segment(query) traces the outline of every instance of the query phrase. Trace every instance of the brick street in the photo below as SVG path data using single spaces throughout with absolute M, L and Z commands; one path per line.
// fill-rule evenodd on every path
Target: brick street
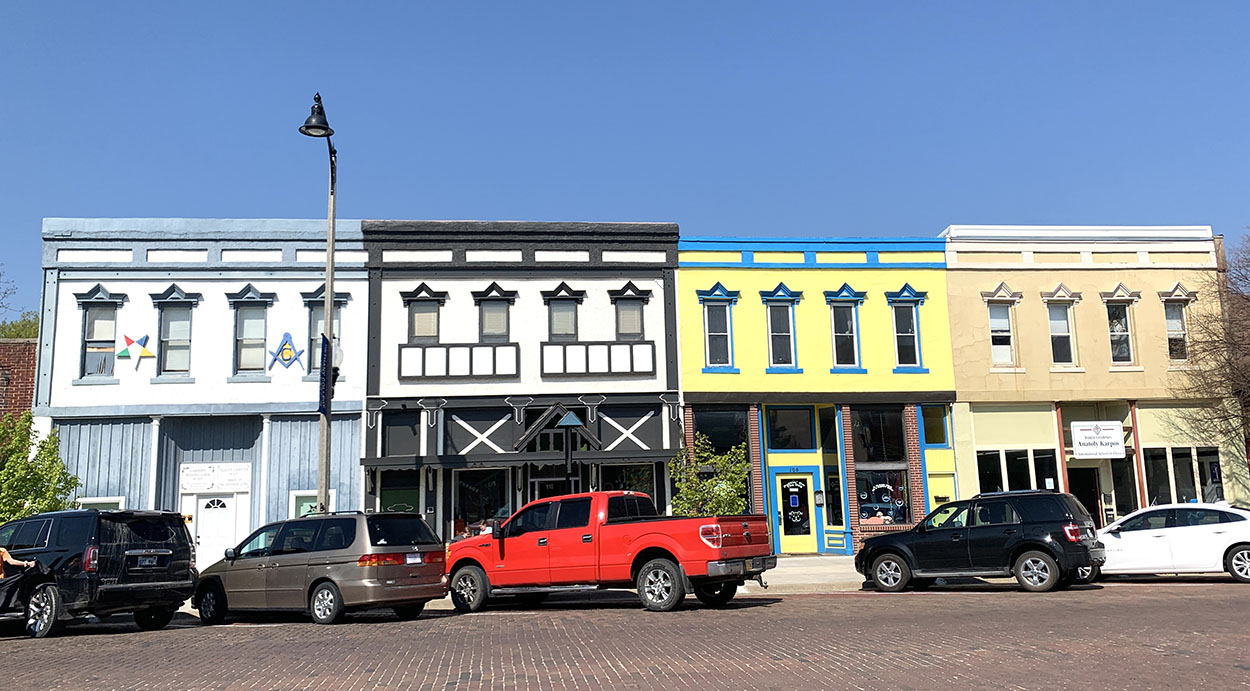
M 1250 628 L 1246 627 L 1250 587 L 1229 582 L 1197 579 L 1159 583 L 1126 582 L 1039 595 L 1022 593 L 1004 585 L 982 585 L 894 595 L 864 592 L 817 595 L 746 595 L 724 610 L 707 609 L 691 597 L 681 611 L 665 614 L 643 612 L 631 593 L 601 593 L 574 599 L 554 599 L 531 610 L 499 605 L 472 616 L 431 608 L 416 622 L 400 622 L 383 612 L 351 616 L 339 626 L 317 626 L 298 616 L 267 617 L 219 627 L 203 627 L 184 614 L 164 631 L 140 632 L 127 617 L 71 627 L 59 638 L 32 641 L 5 630 L 6 673 L 18 687 L 37 689 L 131 688 L 152 689 L 690 689 L 1131 688 L 1250 688 Z

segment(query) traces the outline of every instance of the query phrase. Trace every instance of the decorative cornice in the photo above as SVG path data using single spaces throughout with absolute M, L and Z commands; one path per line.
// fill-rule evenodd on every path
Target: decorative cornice
M 253 284 L 249 283 L 236 293 L 226 293 L 226 300 L 232 305 L 243 302 L 262 303 L 268 306 L 272 304 L 276 299 L 276 293 L 261 293 Z
M 437 302 L 440 306 L 444 304 L 449 293 L 445 291 L 433 291 L 424 281 L 413 290 L 400 293 L 401 299 L 405 305 L 418 301 L 432 301 Z
M 1005 282 L 1000 282 L 994 290 L 980 292 L 984 302 L 1010 302 L 1013 304 L 1017 304 L 1023 299 L 1023 292 L 1013 292 Z
M 792 291 L 782 282 L 777 285 L 772 291 L 760 291 L 761 298 L 764 303 L 781 301 L 797 303 L 802 299 L 802 291 Z
M 652 290 L 640 290 L 631 280 L 619 289 L 615 290 L 609 290 L 608 294 L 612 303 L 616 303 L 619 299 L 639 299 L 644 303 L 648 302 L 652 294 Z
M 323 302 L 325 295 L 325 286 L 324 283 L 313 291 L 300 293 L 306 306 Z M 349 301 L 351 297 L 349 293 L 340 293 L 336 291 L 334 295 L 334 302 L 336 306 L 340 306 L 344 305 Z
M 171 284 L 163 293 L 149 294 L 154 305 L 167 304 L 189 304 L 192 306 L 196 305 L 202 298 L 201 293 L 187 293 L 175 284 Z
M 888 303 L 907 302 L 914 303 L 918 305 L 923 304 L 927 295 L 927 291 L 916 291 L 909 283 L 905 283 L 899 291 L 888 291 L 885 293 Z
M 1158 295 L 1161 301 L 1166 302 L 1179 302 L 1190 303 L 1198 300 L 1198 293 L 1195 291 L 1192 292 L 1188 290 L 1178 281 L 1170 290 L 1164 291 L 1158 291 Z
M 741 291 L 729 291 L 722 283 L 716 282 L 713 287 L 707 290 L 696 290 L 696 293 L 701 303 L 708 301 L 717 301 L 728 302 L 732 304 L 736 304 Z
M 97 283 L 94 287 L 83 293 L 76 293 L 74 295 L 80 307 L 86 303 L 95 304 L 112 304 L 120 307 L 127 299 L 126 293 L 112 293 L 103 287 L 102 284 Z
M 827 303 L 844 302 L 854 302 L 857 304 L 862 304 L 868 295 L 865 291 L 855 291 L 848 283 L 844 283 L 840 288 L 834 291 L 824 291 L 825 298 Z
M 1079 303 L 1082 298 L 1082 293 L 1070 289 L 1062 282 L 1057 285 L 1053 291 L 1040 293 L 1040 297 L 1044 303 L 1055 302 L 1070 302 L 1073 304 Z
M 514 304 L 518 291 L 513 291 L 505 290 L 496 282 L 492 282 L 485 290 L 479 291 L 471 291 L 475 304 L 479 304 L 485 300 L 505 300 L 510 304 Z
M 545 305 L 552 300 L 569 299 L 575 300 L 579 305 L 585 297 L 585 291 L 575 290 L 569 287 L 566 282 L 561 282 L 554 290 L 548 291 L 541 291 Z
M 1141 295 L 1141 291 L 1131 291 L 1125 286 L 1123 282 L 1119 282 L 1113 290 L 1099 293 L 1103 302 L 1130 302 L 1135 303 L 1139 301 Z

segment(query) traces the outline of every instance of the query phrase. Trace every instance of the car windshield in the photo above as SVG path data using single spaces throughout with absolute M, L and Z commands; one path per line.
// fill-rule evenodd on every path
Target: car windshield
M 441 542 L 421 518 L 415 515 L 394 514 L 390 515 L 373 515 L 366 518 L 371 545 L 377 546 L 424 545 L 437 544 Z

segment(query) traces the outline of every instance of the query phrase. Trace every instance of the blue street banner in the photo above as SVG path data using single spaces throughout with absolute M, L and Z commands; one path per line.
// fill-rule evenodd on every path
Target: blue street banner
M 330 378 L 331 374 L 330 361 L 330 345 L 328 340 L 323 333 L 321 340 L 319 390 L 319 404 L 318 413 L 328 415 L 330 410 L 331 386 Z

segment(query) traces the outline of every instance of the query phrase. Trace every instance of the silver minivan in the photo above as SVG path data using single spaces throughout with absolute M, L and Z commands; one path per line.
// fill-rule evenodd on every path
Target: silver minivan
M 402 619 L 416 619 L 428 601 L 446 596 L 445 546 L 418 514 L 399 512 L 374 513 L 316 514 L 269 524 L 254 532 L 237 547 L 225 550 L 225 558 L 203 570 L 192 603 L 204 624 L 220 624 L 231 611 L 300 611 L 310 613 L 315 622 L 325 624 L 339 622 L 347 611 L 389 607 Z

